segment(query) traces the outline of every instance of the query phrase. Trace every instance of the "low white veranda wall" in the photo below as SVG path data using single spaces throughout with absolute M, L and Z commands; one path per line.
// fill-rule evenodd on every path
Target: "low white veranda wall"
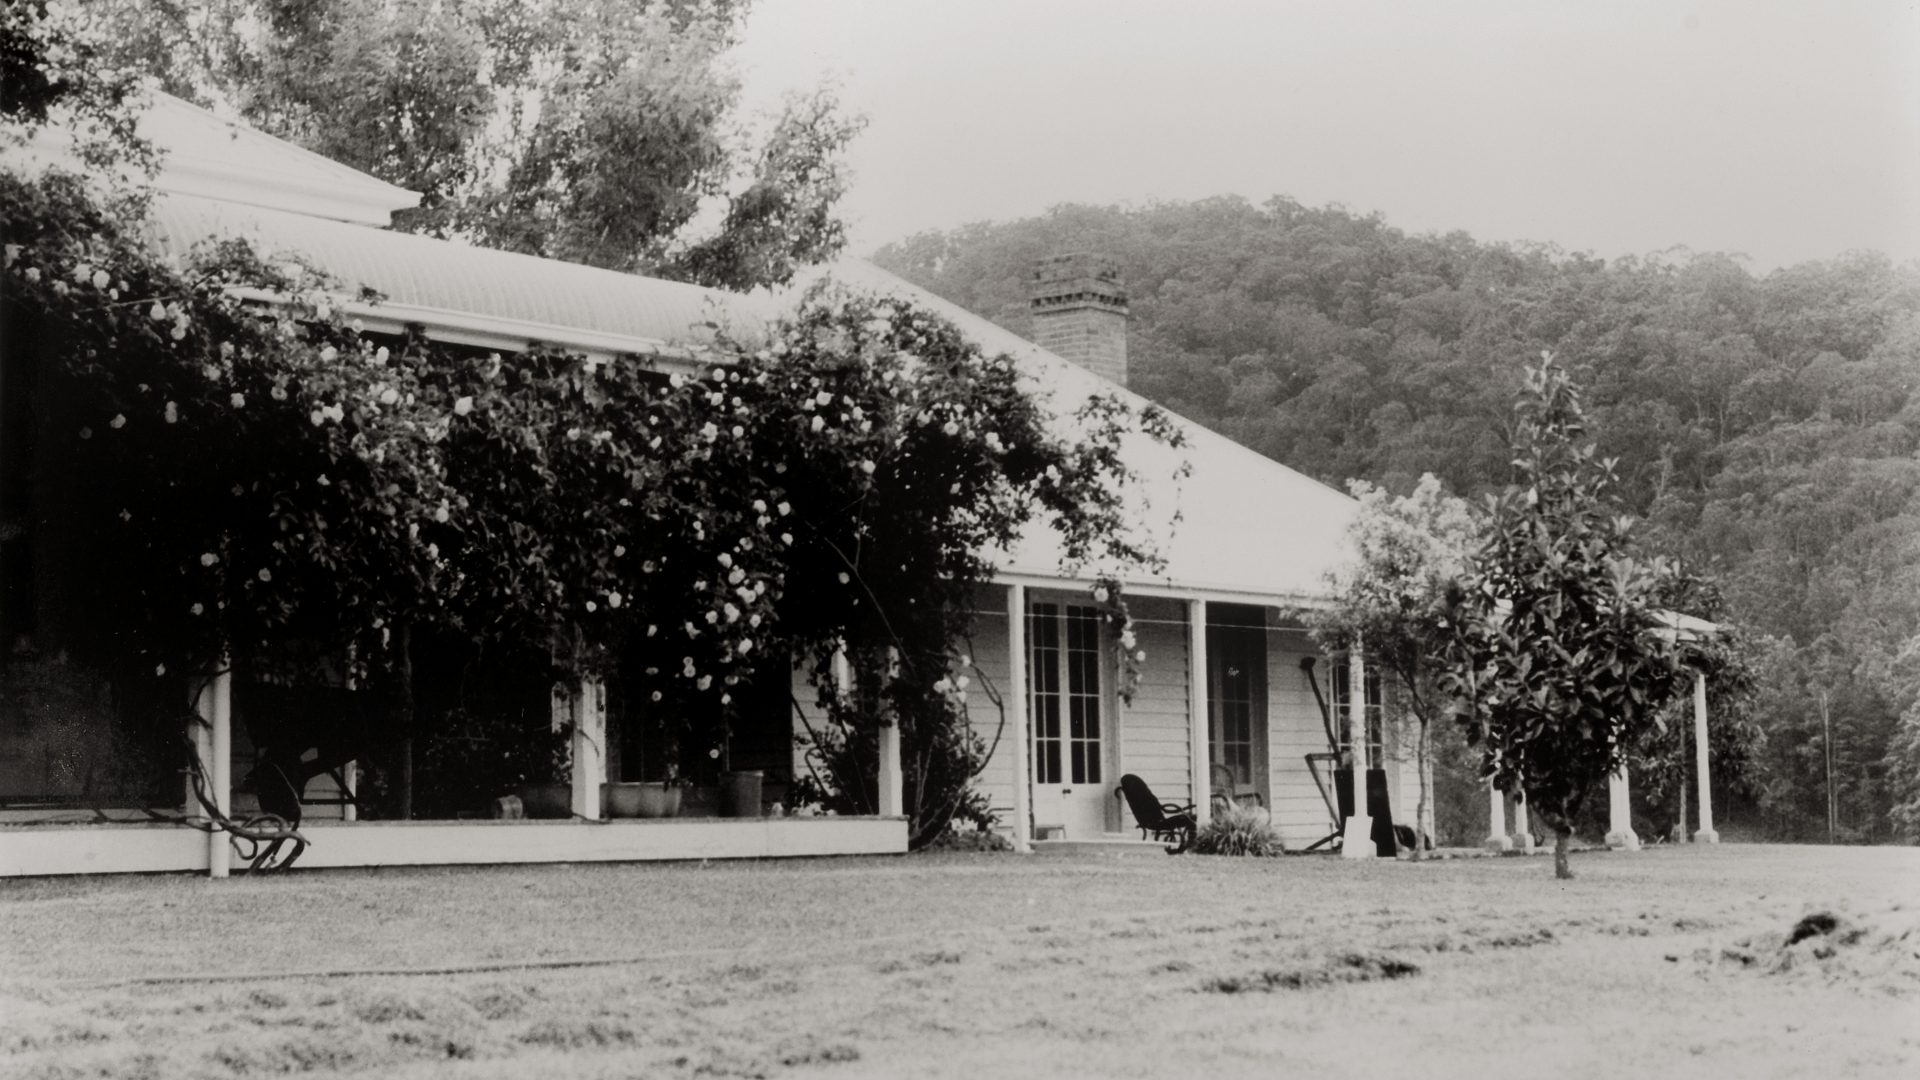
M 907 849 L 907 822 L 900 817 L 818 817 L 808 818 L 619 820 L 603 822 L 566 821 L 315 822 L 301 827 L 310 844 L 294 869 L 380 866 L 691 860 L 904 853 Z M 165 824 L 0 826 L 0 877 L 209 870 L 208 834 L 191 828 Z

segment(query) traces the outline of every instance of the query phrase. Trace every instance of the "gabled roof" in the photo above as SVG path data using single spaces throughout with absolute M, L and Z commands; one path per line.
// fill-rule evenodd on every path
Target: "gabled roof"
M 1164 573 L 1149 577 L 1137 571 L 1126 575 L 1129 590 L 1141 593 L 1165 592 L 1259 603 L 1313 603 L 1327 595 L 1326 575 L 1348 557 L 1346 530 L 1359 505 L 1352 498 L 1189 420 L 1175 418 L 1189 445 L 1178 452 L 1137 434 L 1128 440 L 1124 457 L 1141 479 L 1130 496 L 1138 527 L 1154 538 L 1167 563 Z M 1011 354 L 1062 423 L 1082 402 L 1102 393 L 1115 393 L 1139 408 L 1148 401 L 982 318 L 864 261 L 850 260 L 813 273 L 797 287 L 827 276 L 852 288 L 901 297 L 949 319 L 986 352 Z M 1056 535 L 1036 522 L 1006 556 L 1005 575 L 1037 582 L 1059 578 L 1061 551 Z M 1192 474 L 1178 483 L 1173 473 L 1185 462 Z
M 416 323 L 438 340 L 493 349 L 520 350 L 537 341 L 603 357 L 632 353 L 684 360 L 706 339 L 698 324 L 718 320 L 745 330 L 763 324 L 774 313 L 770 296 L 749 296 L 343 222 L 184 195 L 156 198 L 150 224 L 163 249 L 181 254 L 207 238 L 248 238 L 264 256 L 294 255 L 337 280 L 351 294 L 364 287 L 384 297 L 372 303 L 347 302 L 344 309 L 372 329 L 391 332 Z
M 164 152 L 156 185 L 162 191 L 383 228 L 390 224 L 392 212 L 419 205 L 420 195 L 234 121 L 224 120 L 205 109 L 164 93 L 157 93 L 138 121 L 138 133 Z M 80 167 L 69 133 L 51 124 L 40 127 L 28 142 L 27 156 L 71 169 Z
M 1139 407 L 1145 400 L 979 317 L 864 262 L 850 261 L 813 273 L 781 293 L 737 294 L 387 231 L 388 211 L 415 204 L 413 194 L 163 95 L 145 130 L 171 154 L 151 223 L 159 245 L 178 254 L 209 238 L 230 235 L 249 237 L 265 255 L 294 254 L 344 285 L 346 310 L 375 330 L 420 324 L 436 339 L 509 351 L 537 341 L 604 356 L 631 353 L 690 363 L 706 338 L 700 324 L 718 320 L 745 337 L 787 310 L 811 281 L 830 276 L 852 288 L 904 297 L 951 320 L 987 352 L 1012 354 L 1068 435 L 1077 406 L 1096 394 L 1117 393 Z M 1148 579 L 1128 574 L 1130 589 L 1260 603 L 1311 603 L 1326 595 L 1326 574 L 1346 556 L 1345 530 L 1358 505 L 1345 495 L 1185 419 L 1178 422 L 1190 445 L 1177 451 L 1135 435 L 1123 453 L 1141 479 L 1128 494 L 1137 525 L 1167 559 L 1165 571 Z M 1041 585 L 1062 581 L 1058 538 L 1038 522 L 1004 556 L 1004 577 Z M 351 298 L 363 286 L 385 296 L 375 304 Z M 1184 482 L 1174 478 L 1183 463 L 1192 467 Z

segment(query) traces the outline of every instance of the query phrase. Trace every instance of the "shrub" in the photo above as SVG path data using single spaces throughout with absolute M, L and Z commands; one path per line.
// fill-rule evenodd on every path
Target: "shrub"
M 1277 832 L 1272 828 L 1267 810 L 1230 803 L 1217 806 L 1213 819 L 1196 834 L 1192 850 L 1201 854 L 1272 857 L 1284 854 L 1284 846 Z

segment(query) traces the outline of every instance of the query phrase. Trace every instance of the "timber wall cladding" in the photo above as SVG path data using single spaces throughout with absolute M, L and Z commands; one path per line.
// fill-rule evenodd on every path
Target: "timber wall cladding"
M 1274 825 L 1289 848 L 1297 850 L 1323 837 L 1330 828 L 1326 806 L 1305 761 L 1305 754 L 1325 752 L 1328 748 L 1321 715 L 1305 673 L 1300 668 L 1301 658 L 1318 654 L 1304 631 L 1275 628 L 1268 632 L 1268 703 L 1270 791 L 1268 795 Z M 1328 665 L 1323 660 L 1314 668 L 1323 694 L 1330 693 Z
M 1140 775 L 1160 801 L 1183 804 L 1191 799 L 1189 701 L 1190 669 L 1184 603 L 1158 598 L 1133 598 L 1128 603 L 1136 624 L 1137 646 L 1147 652 L 1132 705 L 1121 705 L 1123 759 L 1120 772 Z M 1138 829 L 1130 812 L 1122 813 L 1123 831 Z
M 971 679 L 965 693 L 970 726 L 985 742 L 992 755 L 975 784 L 992 806 L 1001 812 L 1000 826 L 1010 828 L 1015 785 L 1014 758 L 1010 743 L 1010 730 L 1002 730 L 1003 711 L 990 697 L 986 685 L 989 681 L 1005 702 L 1021 690 L 1010 685 L 1008 628 L 1006 614 L 1007 592 L 1003 587 L 983 590 L 975 600 L 971 650 L 974 670 L 960 671 Z

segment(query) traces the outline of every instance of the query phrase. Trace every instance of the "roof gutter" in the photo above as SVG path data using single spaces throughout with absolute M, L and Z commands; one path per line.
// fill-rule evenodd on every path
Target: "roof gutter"
M 586 355 L 589 359 L 612 360 L 627 356 L 645 356 L 662 362 L 670 370 L 690 370 L 708 360 L 706 351 L 651 338 L 607 333 L 557 325 L 405 303 L 357 300 L 336 292 L 333 299 L 338 311 L 376 333 L 401 334 L 415 327 L 435 342 L 502 351 L 522 352 L 543 344 Z M 246 301 L 273 306 L 286 306 L 292 302 L 283 294 L 269 290 L 245 287 L 229 289 L 230 294 Z
M 1332 599 L 1322 596 L 1186 586 L 1171 582 L 1148 580 L 1123 580 L 1122 585 L 1127 596 L 1191 600 L 1298 609 L 1322 609 L 1332 606 Z M 1092 583 L 1090 579 L 1081 579 L 1025 573 L 1002 573 L 994 575 L 993 584 L 1014 585 L 1043 589 L 1082 588 Z

